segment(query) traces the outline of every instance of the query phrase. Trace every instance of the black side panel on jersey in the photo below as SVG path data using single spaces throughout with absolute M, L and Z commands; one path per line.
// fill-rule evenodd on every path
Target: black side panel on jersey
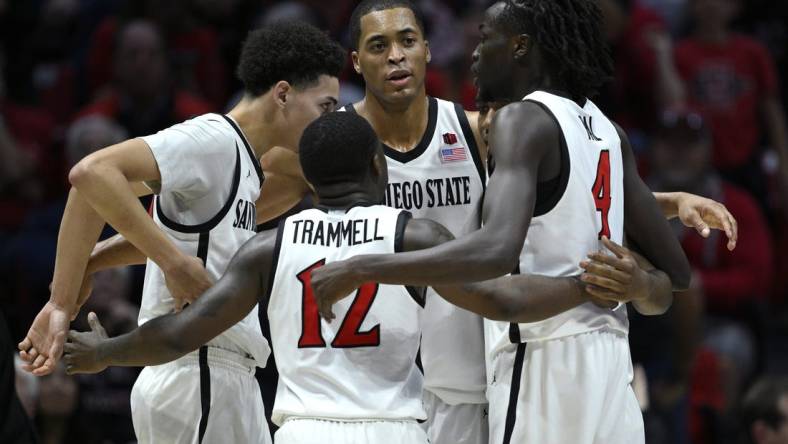
M 552 210 L 562 197 L 566 189 L 568 183 L 571 165 L 570 164 L 568 146 L 562 129 L 557 119 L 550 109 L 542 103 L 532 100 L 525 100 L 538 105 L 553 119 L 560 134 L 560 152 L 561 162 L 559 175 L 555 178 L 537 184 L 537 194 L 533 217 L 541 216 Z
M 208 364 L 207 354 L 208 348 L 206 345 L 199 348 L 199 363 L 200 385 L 201 407 L 201 416 L 198 431 L 198 443 L 202 443 L 206 430 L 210 411 L 211 399 L 210 376 L 210 370 Z
M 524 361 L 524 357 L 527 345 L 523 343 L 518 345 L 515 356 L 512 373 L 512 378 L 510 386 L 510 393 L 504 432 L 503 444 L 510 444 L 516 421 L 517 408 Z
M 509 323 L 509 338 L 511 343 L 521 343 L 521 337 L 518 323 Z M 519 262 L 518 264 L 511 274 L 513 275 L 517 275 L 521 274 Z
M 482 161 L 480 153 L 473 133 L 465 111 L 461 105 L 455 102 L 454 106 L 457 117 L 463 132 L 463 135 L 468 144 L 468 148 L 477 170 L 484 190 L 486 187 L 486 180 L 485 167 Z
M 198 233 L 207 232 L 213 229 L 225 216 L 232 206 L 239 187 L 240 179 L 240 166 L 241 162 L 240 155 L 240 151 L 236 142 L 236 160 L 234 173 L 229 196 L 226 202 L 216 215 L 206 222 L 196 225 L 185 225 L 171 220 L 164 214 L 161 208 L 161 196 L 156 196 L 156 208 L 157 214 L 162 224 L 172 230 L 184 233 Z
M 247 152 L 249 156 L 257 174 L 261 188 L 264 181 L 264 175 L 259 161 L 256 157 L 247 139 L 243 133 L 234 121 L 226 115 L 221 116 L 227 121 L 240 137 L 244 144 Z
M 396 254 L 404 251 L 403 244 L 404 246 L 404 236 L 407 223 L 412 219 L 412 215 L 410 212 L 402 210 L 400 213 L 397 220 L 395 232 L 395 236 L 394 249 Z M 423 308 L 426 306 L 426 287 L 417 287 L 405 285 L 405 289 L 416 303 Z
M 268 284 L 262 296 L 259 309 L 267 315 L 267 310 L 270 299 L 270 297 L 276 275 L 276 271 L 278 264 L 285 225 L 288 219 L 283 219 L 279 224 L 277 230 L 274 252 L 269 272 Z

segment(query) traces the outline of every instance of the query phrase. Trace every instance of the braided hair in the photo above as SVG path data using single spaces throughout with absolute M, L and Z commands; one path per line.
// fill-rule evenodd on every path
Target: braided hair
M 511 31 L 518 34 L 529 34 L 539 46 L 543 53 L 549 69 L 573 98 L 593 97 L 605 83 L 612 78 L 613 62 L 602 29 L 603 18 L 595 0 L 505 0 L 505 7 L 498 16 L 498 20 Z

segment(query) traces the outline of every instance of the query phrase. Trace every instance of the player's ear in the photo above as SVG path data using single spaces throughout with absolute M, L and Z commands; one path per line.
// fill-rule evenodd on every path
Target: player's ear
M 521 34 L 514 37 L 513 43 L 514 59 L 519 61 L 527 55 L 530 51 L 532 44 L 531 37 L 527 34 Z
M 361 69 L 359 61 L 359 56 L 358 51 L 352 51 L 351 54 L 351 58 L 354 69 L 357 74 L 361 74 Z
M 429 47 L 429 43 L 426 39 L 424 42 L 424 43 L 426 50 L 426 62 L 429 63 L 431 62 L 431 52 Z
M 288 96 L 292 89 L 291 85 L 286 81 L 283 80 L 276 83 L 273 88 L 272 95 L 274 102 L 280 107 L 285 107 L 289 97 Z

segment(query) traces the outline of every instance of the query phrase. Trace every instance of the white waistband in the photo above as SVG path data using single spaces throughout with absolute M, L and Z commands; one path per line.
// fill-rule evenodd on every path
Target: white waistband
M 206 360 L 209 367 L 220 367 L 235 371 L 251 375 L 255 375 L 256 365 L 256 361 L 232 351 L 210 346 L 204 346 L 197 350 L 189 353 L 173 362 L 178 365 L 199 366 L 201 353 L 206 353 Z M 205 348 L 206 352 L 201 351 Z

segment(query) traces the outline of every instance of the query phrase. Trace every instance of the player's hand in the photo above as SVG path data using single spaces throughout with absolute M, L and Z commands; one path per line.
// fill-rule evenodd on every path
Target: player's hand
M 181 310 L 188 303 L 192 303 L 209 288 L 214 284 L 201 259 L 196 257 L 184 255 L 177 262 L 177 264 L 164 272 L 166 285 L 172 296 L 175 301 L 175 308 L 176 312 Z
M 107 364 L 101 361 L 98 355 L 98 346 L 108 337 L 105 330 L 99 321 L 97 315 L 93 312 L 88 313 L 88 321 L 91 328 L 90 332 L 77 332 L 72 330 L 68 334 L 68 341 L 65 345 L 65 351 L 64 360 L 67 374 L 88 373 L 97 373 L 106 369 Z
M 650 294 L 649 289 L 650 285 L 648 273 L 639 266 L 635 257 L 627 248 L 619 245 L 603 236 L 602 243 L 616 256 L 611 256 L 602 252 L 589 253 L 588 260 L 581 261 L 580 265 L 585 271 L 580 278 L 586 284 L 586 291 L 597 299 L 624 303 L 635 300 L 642 300 L 648 298 Z
M 321 267 L 313 269 L 311 275 L 311 283 L 318 309 L 322 317 L 330 322 L 335 318 L 331 307 L 337 302 L 353 293 L 362 283 L 358 282 L 358 278 L 354 275 L 351 261 L 339 261 L 326 264 Z
M 681 193 L 677 202 L 678 216 L 681 221 L 685 226 L 696 229 L 699 234 L 705 238 L 709 236 L 712 229 L 723 230 L 728 239 L 727 248 L 731 251 L 735 248 L 738 236 L 738 229 L 736 220 L 724 205 L 711 199 L 706 198 L 688 193 Z
M 72 311 L 60 306 L 50 300 L 36 316 L 25 338 L 18 345 L 20 356 L 25 363 L 23 369 L 37 376 L 42 376 L 52 373 L 62 355 L 63 347 L 67 333 Z

